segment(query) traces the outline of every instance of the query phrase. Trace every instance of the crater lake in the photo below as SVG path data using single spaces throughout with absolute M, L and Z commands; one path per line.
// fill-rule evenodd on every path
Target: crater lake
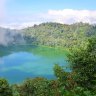
M 65 68 L 65 70 L 67 70 L 66 67 L 68 67 L 68 63 L 66 59 L 67 50 L 66 52 L 65 50 L 58 48 L 54 48 L 42 46 L 25 45 L 13 45 L 9 46 L 0 46 L 0 77 L 5 78 L 12 84 L 15 83 L 19 83 L 23 81 L 27 78 L 40 77 L 44 77 L 48 79 L 55 79 L 54 73 L 53 69 L 55 64 L 59 64 L 61 66 Z

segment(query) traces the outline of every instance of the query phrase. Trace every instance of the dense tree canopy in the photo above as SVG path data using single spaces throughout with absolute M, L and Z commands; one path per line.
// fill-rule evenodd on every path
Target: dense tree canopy
M 8 81 L 2 78 L 0 78 L 0 96 L 13 96 L 12 93 L 12 91 L 10 87 L 8 82 L 6 82 Z
M 31 44 L 41 45 L 45 45 L 49 46 L 58 47 L 58 46 L 68 48 L 72 47 L 77 48 L 75 47 L 85 46 L 86 43 L 88 39 L 89 38 L 95 35 L 96 35 L 96 26 L 91 25 L 84 23 L 77 23 L 70 25 L 65 24 L 53 23 L 41 23 L 43 24 L 32 26 L 34 27 L 30 27 L 22 30 L 24 34 L 25 37 L 24 37 L 28 44 L 28 42 Z
M 75 81 L 81 86 L 89 89 L 93 89 L 96 90 L 96 38 L 91 38 L 93 39 L 89 39 L 89 42 L 86 49 L 81 49 L 77 51 L 73 51 L 72 54 L 69 55 L 69 62 L 70 60 L 72 70 L 75 74 Z

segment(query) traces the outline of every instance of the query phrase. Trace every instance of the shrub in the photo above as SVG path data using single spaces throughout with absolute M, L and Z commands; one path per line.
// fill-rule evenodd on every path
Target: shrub
M 12 91 L 10 87 L 8 82 L 6 82 L 8 81 L 2 78 L 0 78 L 0 96 L 13 96 L 12 93 Z

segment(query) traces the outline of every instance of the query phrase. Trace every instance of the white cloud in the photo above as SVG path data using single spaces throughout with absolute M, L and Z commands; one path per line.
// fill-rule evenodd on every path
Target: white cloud
M 96 24 L 96 10 L 77 10 L 69 9 L 66 9 L 62 10 L 50 10 L 46 13 L 30 14 L 30 16 L 27 14 L 26 14 L 23 16 L 19 16 L 19 13 L 18 16 L 11 16 L 6 19 L 7 20 L 11 21 L 10 22 L 6 24 L 7 23 L 1 24 L 0 25 L 14 29 L 15 28 L 19 29 L 24 28 L 28 26 L 29 27 L 35 25 L 33 24 L 37 24 L 37 25 L 44 22 L 56 22 L 64 24 L 70 24 L 78 22 L 88 23 L 92 24 Z
M 53 19 L 54 22 L 65 23 L 69 24 L 72 23 L 79 22 L 90 23 L 91 24 L 96 23 L 96 10 L 77 10 L 69 9 L 66 9 L 62 10 L 50 10 L 48 11 L 48 15 L 51 17 L 55 17 L 50 19 Z
M 21 29 L 33 26 L 34 24 L 38 25 L 43 22 L 24 22 L 22 23 L 14 23 L 4 24 L 0 25 L 0 26 L 4 28 L 17 29 Z

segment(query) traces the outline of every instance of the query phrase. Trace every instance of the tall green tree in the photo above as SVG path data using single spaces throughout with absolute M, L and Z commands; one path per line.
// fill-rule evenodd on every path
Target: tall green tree
M 72 53 L 68 56 L 69 60 L 69 61 L 71 64 L 72 71 L 74 72 L 74 79 L 77 83 L 79 86 L 84 87 L 88 89 L 94 89 L 95 91 L 96 87 L 96 38 L 92 38 L 87 41 L 89 42 L 86 49 L 81 48 L 80 50 L 76 51 L 72 51 Z

